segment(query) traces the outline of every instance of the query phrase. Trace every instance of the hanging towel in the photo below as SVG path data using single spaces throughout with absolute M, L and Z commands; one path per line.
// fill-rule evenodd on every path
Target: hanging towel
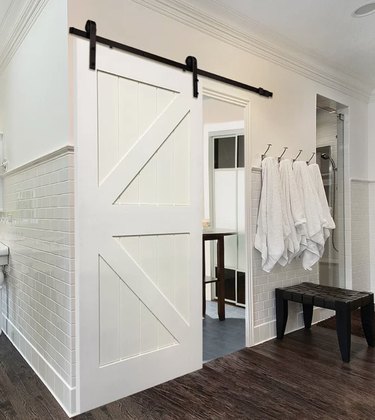
M 284 250 L 283 218 L 282 214 L 279 171 L 277 159 L 272 157 L 266 157 L 262 162 L 262 186 L 255 241 L 255 248 L 261 252 L 262 258 L 262 267 L 265 272 L 270 272 L 283 254 Z
M 323 216 L 327 223 L 323 227 L 325 241 L 330 235 L 330 229 L 335 229 L 335 223 L 332 217 L 325 192 L 319 165 L 315 163 L 308 166 L 313 182 L 319 198 L 323 213 Z
M 324 251 L 325 238 L 324 237 L 323 228 L 327 223 L 323 215 L 322 207 L 310 172 L 305 161 L 295 161 L 293 168 L 297 185 L 304 206 L 306 218 L 306 248 L 302 254 L 302 264 L 305 270 L 311 270 L 312 266 L 319 260 Z
M 285 247 L 284 252 L 278 263 L 283 266 L 292 261 L 294 257 L 306 248 L 306 242 L 301 240 L 303 234 L 305 234 L 305 230 L 306 218 L 304 213 L 304 209 L 296 183 L 294 173 L 292 169 L 292 161 L 289 159 L 285 159 L 280 162 L 279 170 L 280 170 L 282 206 L 286 215 L 286 222 L 288 226 L 288 230 L 284 228 L 284 239 Z M 288 236 L 285 232 L 289 232 Z

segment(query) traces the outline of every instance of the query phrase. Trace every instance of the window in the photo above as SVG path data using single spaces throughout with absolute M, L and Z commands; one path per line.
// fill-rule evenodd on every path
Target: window
M 244 135 L 237 135 L 239 136 L 224 137 L 220 137 L 214 138 L 214 169 L 244 168 Z

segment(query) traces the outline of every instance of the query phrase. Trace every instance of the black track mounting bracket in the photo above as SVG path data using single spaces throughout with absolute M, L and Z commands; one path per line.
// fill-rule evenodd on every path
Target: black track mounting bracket
M 197 76 L 200 76 L 214 80 L 252 92 L 264 97 L 269 98 L 273 98 L 273 93 L 260 87 L 256 87 L 216 74 L 198 68 L 197 59 L 193 56 L 188 56 L 184 63 L 179 62 L 127 45 L 97 35 L 97 27 L 94 21 L 88 20 L 85 27 L 85 31 L 72 27 L 68 30 L 70 34 L 89 40 L 89 69 L 96 70 L 96 44 L 107 45 L 110 48 L 114 48 L 145 58 L 173 67 L 184 71 L 188 71 L 192 72 L 193 82 L 193 95 L 196 99 L 199 94 L 198 85 L 199 81 Z
M 86 32 L 90 41 L 89 52 L 89 68 L 93 70 L 97 69 L 96 68 L 96 37 L 97 31 L 96 22 L 89 20 L 86 23 L 85 28 Z
M 199 95 L 198 86 L 199 81 L 198 76 L 198 70 L 197 59 L 193 56 L 188 56 L 185 61 L 187 68 L 187 70 L 192 72 L 193 82 L 193 95 L 196 99 Z

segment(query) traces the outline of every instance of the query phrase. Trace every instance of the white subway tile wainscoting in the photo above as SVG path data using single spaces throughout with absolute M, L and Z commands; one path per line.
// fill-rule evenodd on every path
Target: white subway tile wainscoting
M 352 180 L 351 185 L 351 227 L 352 261 L 352 285 L 353 289 L 367 291 L 372 290 L 371 285 L 370 273 L 371 269 L 370 261 L 370 243 L 371 239 L 370 232 L 370 227 L 373 227 L 373 222 L 371 222 L 373 211 L 371 206 L 371 215 L 370 212 L 370 204 L 374 204 L 369 200 L 374 200 L 370 194 L 372 190 L 373 184 L 363 180 Z
M 74 157 L 72 148 L 66 147 L 8 173 L 4 177 L 4 210 L 2 214 L 0 226 L 1 241 L 10 247 L 10 257 L 6 284 L 2 292 L 2 329 L 67 411 L 72 413 L 75 409 L 76 364 L 75 355 L 75 305 L 74 260 Z

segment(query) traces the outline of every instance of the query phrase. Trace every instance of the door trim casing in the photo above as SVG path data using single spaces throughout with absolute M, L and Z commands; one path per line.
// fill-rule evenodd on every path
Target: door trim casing
M 253 293 L 254 289 L 252 269 L 253 263 L 252 258 L 253 236 L 254 234 L 252 224 L 251 188 L 252 176 L 252 148 L 251 125 L 251 94 L 243 90 L 201 77 L 202 93 L 204 96 L 234 105 L 242 107 L 244 111 L 245 158 L 245 222 L 246 244 L 246 282 L 245 291 L 246 299 L 245 320 L 246 346 L 250 347 L 255 344 L 254 335 L 254 306 Z

